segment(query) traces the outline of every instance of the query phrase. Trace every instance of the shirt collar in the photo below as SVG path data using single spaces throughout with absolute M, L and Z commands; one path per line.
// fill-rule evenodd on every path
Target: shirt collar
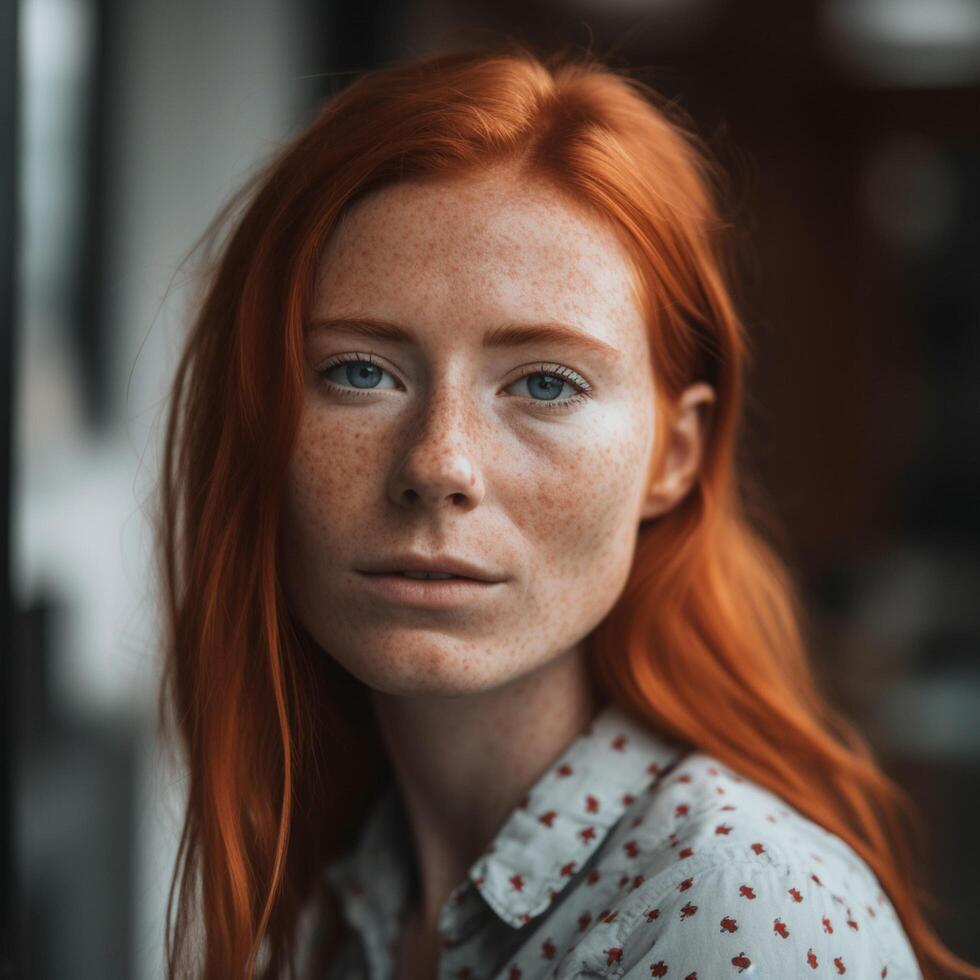
M 546 910 L 597 850 L 628 806 L 642 793 L 651 791 L 661 775 L 681 756 L 681 746 L 658 735 L 615 703 L 607 703 L 537 780 L 469 870 L 467 876 L 493 911 L 513 928 L 519 928 Z M 352 852 L 328 866 L 325 872 L 340 897 L 348 920 L 370 934 L 379 929 L 379 914 L 393 929 L 407 898 L 412 858 L 400 799 L 393 783 L 388 785 L 375 803 Z M 389 942 L 393 934 L 378 937 Z
M 490 907 L 511 926 L 520 927 L 548 908 L 603 842 L 628 806 L 642 793 L 650 791 L 662 773 L 680 757 L 682 747 L 661 738 L 615 703 L 608 703 L 553 762 L 511 814 L 482 856 L 472 866 L 468 875 Z M 528 853 L 534 853 L 534 874 L 528 875 Z

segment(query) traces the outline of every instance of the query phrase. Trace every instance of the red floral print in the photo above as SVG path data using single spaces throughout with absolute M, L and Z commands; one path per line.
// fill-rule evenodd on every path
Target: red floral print
M 714 978 L 887 977 L 921 980 L 921 972 L 891 904 L 868 866 L 843 842 L 719 760 L 669 743 L 614 705 L 607 705 L 528 790 L 464 878 L 449 894 L 439 916 L 439 980 L 572 980 L 588 978 L 707 980 Z M 355 933 L 327 980 L 392 980 L 413 862 L 400 801 L 393 784 L 372 809 L 354 848 L 324 870 Z

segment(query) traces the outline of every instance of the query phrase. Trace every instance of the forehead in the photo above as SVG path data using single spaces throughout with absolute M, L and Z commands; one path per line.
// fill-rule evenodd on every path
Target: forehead
M 570 202 L 551 186 L 503 171 L 449 180 L 398 183 L 378 190 L 354 204 L 331 234 L 318 273 L 314 313 L 321 315 L 357 314 L 383 317 L 415 327 L 437 322 L 449 329 L 467 330 L 505 320 L 565 320 L 622 348 L 645 341 L 645 327 L 635 298 L 633 265 L 615 233 L 601 218 Z

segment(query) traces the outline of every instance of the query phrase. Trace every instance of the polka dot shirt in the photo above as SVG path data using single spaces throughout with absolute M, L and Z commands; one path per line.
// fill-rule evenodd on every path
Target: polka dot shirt
M 438 980 L 522 980 L 604 978 L 688 980 L 826 978 L 921 980 L 922 975 L 902 926 L 871 870 L 846 843 L 802 815 L 776 796 L 705 754 L 685 751 L 662 738 L 611 703 L 566 748 L 530 790 L 443 905 L 438 924 L 441 947 Z M 398 795 L 391 784 L 374 805 L 353 849 L 324 870 L 355 933 L 326 980 L 391 980 L 401 921 L 409 899 L 411 855 Z

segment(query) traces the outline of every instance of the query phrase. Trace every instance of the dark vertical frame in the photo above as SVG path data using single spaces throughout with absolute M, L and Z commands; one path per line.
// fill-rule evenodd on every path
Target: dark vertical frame
M 105 220 L 107 197 L 107 174 L 112 163 L 110 156 L 111 91 L 109 79 L 115 49 L 109 46 L 116 39 L 114 29 L 116 9 L 111 0 L 89 0 L 95 27 L 92 45 L 84 123 L 85 171 L 78 191 L 81 202 L 80 229 L 83 237 L 72 279 L 75 315 L 72 322 L 71 341 L 84 383 L 83 389 L 85 421 L 93 431 L 108 427 L 113 407 L 110 386 L 110 351 L 107 333 L 106 284 L 109 280 L 105 248 Z
M 308 53 L 321 73 L 320 83 L 311 94 L 311 111 L 318 109 L 323 100 L 337 94 L 359 73 L 379 67 L 404 54 L 401 45 L 408 19 L 407 0 L 334 0 L 329 5 L 302 0 L 296 8 L 309 26 L 310 43 Z
M 14 606 L 11 571 L 11 493 L 13 462 L 14 403 L 13 366 L 16 348 L 17 306 L 16 290 L 17 222 L 18 106 L 18 2 L 12 0 L 0 5 L 0 592 L 3 604 L 0 627 L 0 979 L 17 977 L 18 893 L 14 855 L 15 748 L 14 743 Z

